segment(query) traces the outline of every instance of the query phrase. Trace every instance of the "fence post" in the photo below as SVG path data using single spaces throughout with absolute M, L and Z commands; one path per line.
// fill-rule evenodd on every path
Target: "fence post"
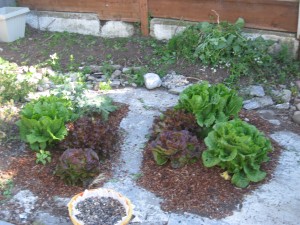
M 297 37 L 300 41 L 300 0 L 299 1 L 299 5 L 298 18 L 298 24 L 297 33 Z
M 149 34 L 148 16 L 148 0 L 139 0 L 140 10 L 140 17 L 141 27 L 142 35 L 144 36 L 148 36 Z

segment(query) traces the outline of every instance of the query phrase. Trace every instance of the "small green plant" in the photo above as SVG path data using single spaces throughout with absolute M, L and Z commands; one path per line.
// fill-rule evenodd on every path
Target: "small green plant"
M 195 84 L 189 87 L 183 91 L 180 95 L 178 103 L 175 108 L 177 109 L 181 109 L 194 114 L 196 118 L 197 122 L 200 127 L 204 127 L 208 128 L 212 127 L 215 123 L 228 121 L 232 117 L 237 117 L 239 112 L 242 107 L 242 98 L 238 96 L 237 92 L 233 90 L 228 88 L 222 84 L 211 85 L 207 82 L 203 82 L 200 84 Z
M 11 197 L 12 193 L 12 190 L 14 186 L 13 180 L 11 179 L 7 179 L 9 180 L 0 181 L 0 195 L 2 195 L 3 196 L 5 200 Z
M 61 69 L 61 64 L 60 59 L 57 53 L 53 53 L 55 54 L 50 55 L 50 59 L 47 62 L 48 65 L 51 66 L 52 69 L 56 71 L 60 71 Z
M 67 66 L 69 72 L 70 71 L 76 71 L 79 66 L 78 62 L 77 64 L 76 62 L 73 54 L 71 54 L 69 58 L 69 62 Z
M 134 83 L 139 86 L 143 86 L 144 84 L 144 76 L 147 72 L 147 68 L 141 68 L 139 69 L 133 68 L 127 72 L 126 73 L 127 78 L 129 83 Z
M 65 125 L 66 122 L 73 120 L 77 118 L 77 115 L 73 113 L 72 109 L 72 105 L 71 101 L 51 95 L 47 97 L 42 97 L 25 105 L 21 112 L 20 120 L 15 123 L 19 126 L 20 132 L 20 136 L 22 140 L 30 144 L 31 149 L 37 151 L 42 149 L 46 149 L 48 145 L 49 145 L 56 141 L 62 140 L 66 136 L 67 132 Z
M 55 174 L 65 181 L 68 185 L 72 185 L 81 184 L 87 180 L 96 176 L 100 173 L 100 164 L 98 155 L 91 149 L 77 149 L 71 148 L 73 149 L 67 149 L 62 155 L 59 160 L 59 162 L 56 168 Z
M 180 131 L 164 131 L 159 134 L 156 140 L 152 141 L 150 144 L 149 149 L 152 151 L 154 159 L 158 165 L 162 165 L 166 164 L 170 160 L 171 162 L 171 167 L 176 168 L 182 167 L 186 164 L 195 162 L 199 159 L 201 155 L 200 146 L 199 142 L 196 136 L 191 135 L 190 131 L 184 130 Z
M 51 161 L 51 153 L 48 151 L 42 150 L 38 150 L 40 151 L 36 153 L 36 162 L 37 164 L 40 163 L 44 165 L 46 165 L 46 163 L 50 163 Z
M 112 63 L 110 63 L 106 61 L 105 60 L 102 64 L 101 72 L 102 72 L 107 80 L 110 78 L 115 69 L 114 68 L 111 64 Z
M 99 89 L 103 91 L 107 91 L 112 89 L 110 85 L 111 82 L 109 81 L 107 82 L 99 82 Z
M 268 161 L 268 157 L 267 155 L 272 149 L 271 142 L 262 133 L 258 131 L 256 127 L 238 119 L 236 119 L 228 122 L 218 123 L 213 127 L 213 131 L 211 131 L 205 139 L 205 143 L 208 149 L 202 153 L 203 164 L 207 167 L 219 166 L 230 174 L 233 174 L 231 182 L 238 187 L 243 188 L 247 187 L 250 182 L 258 182 L 264 179 L 267 174 L 259 169 L 262 163 Z

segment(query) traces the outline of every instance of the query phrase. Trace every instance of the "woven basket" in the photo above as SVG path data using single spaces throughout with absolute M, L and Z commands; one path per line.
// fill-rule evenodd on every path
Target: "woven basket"
M 74 214 L 76 204 L 82 200 L 89 197 L 111 197 L 116 200 L 120 202 L 124 207 L 126 212 L 126 216 L 121 219 L 123 220 L 119 221 L 118 225 L 124 225 L 128 224 L 132 216 L 133 209 L 133 205 L 131 204 L 130 200 L 123 196 L 119 193 L 113 190 L 109 189 L 99 188 L 100 189 L 96 189 L 86 190 L 76 195 L 72 198 L 68 204 L 68 208 L 69 214 L 71 220 L 74 225 L 84 225 L 84 223 L 76 218 Z

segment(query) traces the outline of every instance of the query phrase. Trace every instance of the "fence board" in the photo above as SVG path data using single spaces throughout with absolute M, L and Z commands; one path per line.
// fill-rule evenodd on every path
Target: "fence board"
M 20 5 L 29 7 L 34 10 L 58 11 L 77 12 L 87 12 L 98 13 L 99 19 L 106 20 L 121 20 L 131 22 L 136 22 L 140 21 L 140 17 L 139 0 L 42 0 L 44 1 L 38 0 L 19 0 Z
M 149 0 L 149 6 L 150 15 L 154 17 L 180 19 L 194 21 L 210 21 L 215 15 L 211 10 L 217 11 L 220 16 L 220 20 L 224 20 L 234 22 L 239 16 L 245 19 L 247 27 L 283 31 L 296 32 L 297 28 L 298 10 L 298 0 L 284 0 L 280 1 L 274 0 L 214 0 L 184 0 L 186 1 L 178 0 Z
M 234 22 L 239 16 L 245 19 L 247 27 L 292 32 L 297 32 L 299 4 L 299 0 L 19 0 L 20 5 L 24 6 L 28 6 L 32 9 L 41 10 L 47 10 L 77 12 L 93 12 L 98 14 L 100 19 L 105 20 L 121 20 L 131 22 L 142 22 L 143 26 L 145 25 L 145 9 L 140 5 L 140 1 L 147 3 L 151 17 L 179 19 L 193 21 L 211 21 L 215 14 L 211 11 L 214 10 L 220 15 L 220 20 L 224 20 Z

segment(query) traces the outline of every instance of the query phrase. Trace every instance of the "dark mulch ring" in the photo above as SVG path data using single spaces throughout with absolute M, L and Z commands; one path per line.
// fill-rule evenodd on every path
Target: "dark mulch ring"
M 64 181 L 54 174 L 55 169 L 63 150 L 54 148 L 51 150 L 52 158 L 52 162 L 45 165 L 36 164 L 35 159 L 36 161 L 35 153 L 28 148 L 24 154 L 14 157 L 5 171 L 1 171 L 4 173 L 13 174 L 14 191 L 12 192 L 16 193 L 21 190 L 29 189 L 29 190 L 39 197 L 37 204 L 40 209 L 51 207 L 55 196 L 64 197 L 71 197 L 78 193 L 83 191 L 87 186 L 83 187 L 77 186 L 69 186 L 64 183 Z M 112 164 L 119 158 L 121 139 L 114 146 L 110 159 L 101 162 L 100 167 L 101 175 L 100 173 L 101 179 L 97 180 L 97 185 L 101 185 L 106 181 L 110 179 L 112 174 Z M 128 111 L 128 106 L 119 104 L 119 109 L 116 111 L 111 113 L 107 123 L 113 123 L 116 128 L 115 132 L 117 133 L 121 121 L 126 115 Z M 67 211 L 64 207 L 64 210 L 59 209 L 55 210 L 56 206 L 54 208 L 55 214 L 67 216 Z M 9 203 L 6 208 L 10 208 Z M 99 137 L 100 139 L 106 137 Z
M 201 160 L 193 164 L 190 164 L 178 169 L 173 169 L 169 163 L 164 166 L 158 166 L 153 159 L 152 152 L 146 148 L 144 152 L 144 158 L 142 168 L 143 176 L 137 181 L 140 185 L 156 194 L 164 199 L 162 204 L 162 208 L 167 211 L 179 212 L 188 212 L 200 215 L 206 217 L 220 219 L 232 214 L 233 210 L 241 208 L 244 197 L 263 184 L 267 182 L 272 178 L 272 174 L 277 164 L 280 153 L 280 147 L 273 142 L 274 151 L 270 154 L 270 161 L 263 164 L 261 168 L 268 174 L 266 179 L 258 183 L 252 183 L 245 189 L 238 188 L 232 185 L 230 181 L 224 179 L 219 175 L 225 171 L 217 167 L 209 168 L 204 167 Z M 255 125 L 258 129 L 268 135 L 271 128 L 269 124 L 253 112 L 241 111 L 240 118 L 247 118 L 251 124 Z M 205 146 L 203 143 L 203 150 L 205 150 Z

